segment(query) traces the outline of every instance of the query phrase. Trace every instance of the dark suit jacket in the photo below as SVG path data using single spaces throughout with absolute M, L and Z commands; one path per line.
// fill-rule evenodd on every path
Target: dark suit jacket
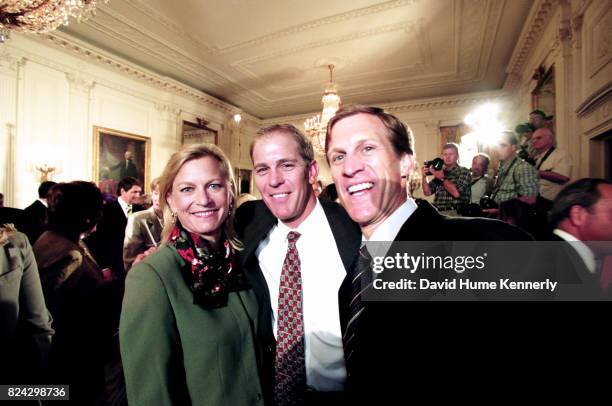
M 24 211 L 29 223 L 29 229 L 26 233 L 29 239 L 32 246 L 44 231 L 45 231 L 48 217 L 48 210 L 46 206 L 38 200 L 36 200 L 29 206 L 24 209 Z
M 27 235 L 27 231 L 29 230 L 29 223 L 26 217 L 25 211 L 21 209 L 14 208 L 8 207 L 0 207 L 0 226 L 4 225 L 9 223 L 14 225 L 18 231 L 22 232 Z
M 260 243 L 267 238 L 268 234 L 278 222 L 262 200 L 244 203 L 238 210 L 236 216 L 236 228 L 238 235 L 244 246 L 244 250 L 239 253 L 239 262 L 245 270 L 248 279 L 257 295 L 261 316 L 258 328 L 259 334 L 262 339 L 259 355 L 262 385 L 267 399 L 272 399 L 273 378 L 275 351 L 275 341 L 273 333 L 272 312 L 268 288 L 255 253 Z M 359 227 L 349 217 L 344 209 L 336 203 L 319 200 L 322 206 L 329 223 L 344 266 L 347 270 L 354 261 L 358 252 L 361 239 L 361 233 Z
M 470 314 L 459 315 L 450 308 L 443 311 L 427 312 L 422 302 L 366 301 L 355 335 L 354 354 L 348 373 L 348 388 L 356 404 L 399 404 L 397 400 L 402 400 L 402 404 L 413 398 L 415 392 L 419 392 L 428 386 L 451 379 L 447 372 L 456 367 L 463 375 L 466 364 L 453 365 L 452 361 L 461 348 L 453 345 L 453 340 L 460 344 L 463 337 L 462 330 L 452 330 L 451 326 L 456 323 L 470 331 Z M 442 215 L 427 201 L 417 200 L 418 208 L 401 227 L 395 241 L 499 241 L 506 240 L 529 241 L 530 237 L 519 229 L 496 220 L 473 218 L 453 218 Z M 349 303 L 351 299 L 350 277 L 355 269 L 351 269 L 341 287 L 339 294 L 341 326 L 344 335 L 349 316 Z M 433 334 L 434 330 L 442 327 L 444 334 Z M 428 361 L 417 361 L 420 356 L 427 357 Z
M 127 218 L 117 200 L 104 205 L 102 216 L 98 222 L 96 231 L 88 238 L 87 243 L 101 268 L 111 268 L 117 277 L 123 280 L 125 273 L 123 259 L 123 246 L 127 222 Z M 133 212 L 141 211 L 141 207 L 133 204 Z
M 547 248 L 551 250 L 550 255 L 552 259 L 551 268 L 555 274 L 555 278 L 561 282 L 559 293 L 559 299 L 564 300 L 607 300 L 601 289 L 598 275 L 590 271 L 575 248 L 575 244 L 566 241 L 552 232 L 548 237 L 550 241 L 551 246 Z

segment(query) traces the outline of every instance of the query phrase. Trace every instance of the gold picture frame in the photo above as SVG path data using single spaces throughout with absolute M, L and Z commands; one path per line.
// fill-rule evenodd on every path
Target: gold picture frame
M 150 178 L 150 138 L 143 136 L 102 127 L 94 126 L 93 155 L 93 179 L 103 193 L 117 196 L 116 189 L 118 183 L 124 176 L 133 176 L 141 182 L 144 191 L 148 193 Z

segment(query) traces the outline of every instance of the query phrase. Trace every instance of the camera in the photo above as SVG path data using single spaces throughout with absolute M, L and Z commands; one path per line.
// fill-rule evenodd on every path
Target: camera
M 433 167 L 434 170 L 438 171 L 442 169 L 444 165 L 444 161 L 440 158 L 439 157 L 432 160 L 424 162 L 424 167 L 430 169 L 428 168 Z M 430 170 L 426 171 L 429 172 L 429 171 Z
M 500 207 L 497 204 L 494 199 L 487 195 L 484 195 L 480 200 L 480 207 L 483 209 L 492 209 Z

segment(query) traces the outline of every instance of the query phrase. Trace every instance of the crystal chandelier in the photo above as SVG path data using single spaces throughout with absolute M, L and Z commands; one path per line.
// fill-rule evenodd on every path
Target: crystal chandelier
M 5 42 L 9 38 L 11 30 L 19 32 L 42 33 L 52 31 L 62 25 L 68 25 L 70 17 L 76 18 L 78 22 L 87 19 L 95 14 L 96 0 L 0 0 L 0 43 Z M 110 0 L 101 0 L 106 3 Z
M 306 133 L 311 139 L 315 152 L 322 155 L 325 153 L 325 142 L 327 125 L 329 121 L 334 115 L 339 108 L 341 100 L 337 92 L 337 87 L 333 82 L 333 73 L 334 65 L 327 65 L 330 73 L 330 81 L 327 85 L 322 99 L 323 109 L 321 114 L 305 119 L 304 126 Z

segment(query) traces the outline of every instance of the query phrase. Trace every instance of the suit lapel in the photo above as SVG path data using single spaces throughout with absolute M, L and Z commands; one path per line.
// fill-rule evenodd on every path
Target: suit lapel
M 361 238 L 361 233 L 358 226 L 352 222 L 346 213 L 341 211 L 342 208 L 334 203 L 330 204 L 326 202 L 321 201 L 322 206 L 333 235 L 342 261 L 346 271 L 348 271 L 356 260 L 360 246 Z

